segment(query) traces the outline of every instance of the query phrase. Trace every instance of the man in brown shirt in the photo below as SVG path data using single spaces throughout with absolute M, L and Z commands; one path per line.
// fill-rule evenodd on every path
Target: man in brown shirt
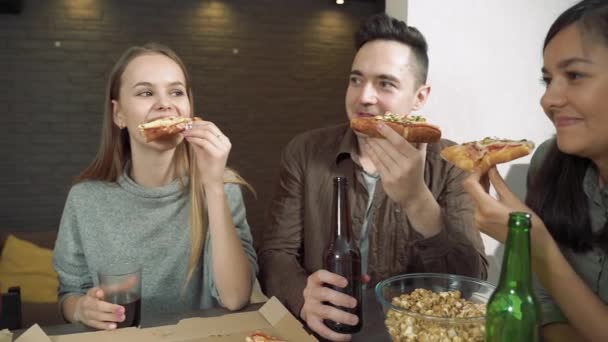
M 353 231 L 362 253 L 362 273 L 368 275 L 372 284 L 395 275 L 414 272 L 431 272 L 452 273 L 485 278 L 487 265 L 480 233 L 473 225 L 471 201 L 461 184 L 466 174 L 444 161 L 439 154 L 441 149 L 454 143 L 443 139 L 439 143 L 412 145 L 385 125 L 379 125 L 378 130 L 386 139 L 358 136 L 345 124 L 316 130 L 299 135 L 290 142 L 283 152 L 279 183 L 270 207 L 270 221 L 259 252 L 261 278 L 268 295 L 276 296 L 296 315 L 303 319 L 313 331 L 330 340 L 350 340 L 350 335 L 334 333 L 322 323 L 324 318 L 354 326 L 359 317 L 322 303 L 327 302 L 344 307 L 355 307 L 356 299 L 323 286 L 329 284 L 341 287 L 346 286 L 346 279 L 323 269 L 323 254 L 330 238 L 333 177 L 342 175 L 348 179 Z M 426 41 L 418 30 L 383 14 L 370 17 L 355 36 L 357 52 L 353 63 L 345 102 L 348 118 L 383 114 L 387 111 L 404 114 L 420 109 L 428 98 L 430 86 L 426 85 L 428 62 Z

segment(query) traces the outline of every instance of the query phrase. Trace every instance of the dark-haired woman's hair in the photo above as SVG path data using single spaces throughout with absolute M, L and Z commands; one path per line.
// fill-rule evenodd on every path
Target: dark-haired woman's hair
M 554 139 L 539 169 L 529 176 L 528 193 L 526 199 L 527 205 L 542 218 L 554 239 L 562 245 L 568 247 L 577 252 L 588 251 L 603 238 L 594 236 L 591 226 L 588 198 L 584 191 L 583 183 L 586 172 L 592 163 L 589 159 L 563 153 L 558 148 L 557 143 Z M 608 0 L 583 0 L 574 5 L 561 14 L 551 26 L 544 41 L 543 51 L 556 35 L 570 25 L 577 25 L 582 35 L 608 45 Z
M 565 28 L 573 24 L 579 25 L 580 30 L 584 34 L 590 34 L 595 38 L 599 38 L 604 44 L 608 44 L 608 1 L 604 0 L 583 0 L 569 8 L 556 19 L 550 28 L 546 36 L 543 46 L 543 51 L 555 36 Z
M 357 51 L 368 42 L 376 40 L 382 40 L 397 41 L 409 46 L 418 64 L 415 75 L 418 85 L 422 85 L 426 83 L 428 71 L 428 48 L 426 40 L 420 31 L 413 26 L 409 26 L 404 22 L 389 16 L 386 14 L 382 13 L 371 16 L 364 21 L 359 29 L 355 34 L 355 47 Z
M 555 240 L 562 245 L 572 248 L 575 252 L 583 252 L 588 250 L 592 247 L 594 240 L 589 213 L 588 199 L 584 192 L 583 181 L 587 170 L 591 163 L 589 159 L 563 153 L 558 148 L 554 139 L 539 169 L 530 175 L 526 203 L 532 210 L 540 216 Z

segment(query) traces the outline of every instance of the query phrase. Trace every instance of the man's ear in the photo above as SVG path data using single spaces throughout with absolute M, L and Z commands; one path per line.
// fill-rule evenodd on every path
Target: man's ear
M 113 119 L 114 123 L 121 129 L 125 127 L 126 126 L 124 122 L 125 122 L 124 118 L 121 112 L 119 107 L 119 103 L 115 100 L 111 100 L 112 105 Z
M 423 84 L 425 85 L 422 85 L 417 89 L 415 97 L 413 106 L 412 110 L 419 110 L 424 106 L 427 101 L 431 91 L 431 86 L 429 85 Z

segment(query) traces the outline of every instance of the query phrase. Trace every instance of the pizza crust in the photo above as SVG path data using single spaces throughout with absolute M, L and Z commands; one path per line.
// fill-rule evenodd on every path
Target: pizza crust
M 373 138 L 384 138 L 377 130 L 377 124 L 381 121 L 407 140 L 408 142 L 415 143 L 428 143 L 440 141 L 441 136 L 441 131 L 438 127 L 424 123 L 408 123 L 404 124 L 386 121 L 374 118 L 354 118 L 350 120 L 350 125 L 353 130 L 361 133 Z

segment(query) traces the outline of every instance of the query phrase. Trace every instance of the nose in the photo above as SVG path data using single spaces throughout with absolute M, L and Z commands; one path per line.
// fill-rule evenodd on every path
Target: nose
M 548 84 L 542 97 L 541 98 L 540 103 L 545 112 L 548 114 L 552 111 L 552 109 L 563 107 L 567 103 L 566 86 L 564 83 L 557 80 L 555 80 L 549 84 Z
M 361 88 L 361 91 L 359 99 L 360 103 L 364 105 L 372 105 L 377 103 L 378 101 L 378 95 L 376 90 L 373 85 L 374 84 L 368 83 Z
M 162 94 L 158 94 L 156 100 L 155 105 L 155 109 L 158 110 L 167 110 L 171 109 L 173 105 L 172 104 L 171 99 L 168 95 Z

